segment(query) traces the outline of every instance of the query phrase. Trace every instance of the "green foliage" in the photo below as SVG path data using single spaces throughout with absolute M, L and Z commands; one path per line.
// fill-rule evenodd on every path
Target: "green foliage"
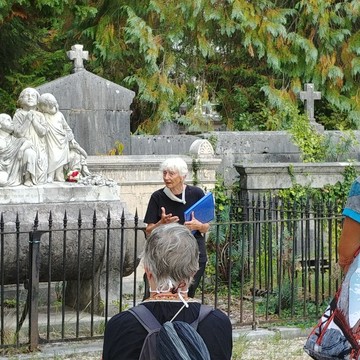
M 322 92 L 322 100 L 317 102 L 314 116 L 328 129 L 358 129 L 360 125 L 360 97 L 359 93 L 360 51 L 359 21 L 360 9 L 357 0 L 343 2 L 319 1 L 274 1 L 214 0 L 210 1 L 172 0 L 117 1 L 112 0 L 93 2 L 86 0 L 80 2 L 72 0 L 12 0 L 0 3 L 0 84 L 2 112 L 12 112 L 20 89 L 70 73 L 71 65 L 64 54 L 75 43 L 82 43 L 92 56 L 86 66 L 88 70 L 134 90 L 137 94 L 133 106 L 132 131 L 157 133 L 160 122 L 175 120 L 180 104 L 187 103 L 189 116 L 179 120 L 202 130 L 196 111 L 199 82 L 201 99 L 219 104 L 218 110 L 230 130 L 288 130 L 297 119 L 290 116 L 286 108 L 293 107 L 299 111 L 303 111 L 303 105 L 297 97 L 306 82 L 314 82 L 314 87 Z M 312 150 L 306 144 L 308 161 L 321 154 L 318 142 Z
M 350 161 L 348 154 L 354 149 L 354 147 L 359 145 L 359 144 L 353 132 L 351 130 L 342 132 L 338 141 L 332 139 L 332 135 L 326 136 L 324 140 L 324 146 L 326 150 L 326 154 L 325 161 L 330 162 L 346 161 Z
M 323 189 L 318 189 L 321 194 L 321 198 L 325 201 L 339 202 L 338 211 L 341 211 L 343 207 L 343 202 L 347 199 L 352 184 L 358 175 L 354 166 L 350 165 L 345 167 L 342 182 L 338 181 L 335 185 L 331 186 L 332 185 L 325 185 Z
M 281 283 L 282 287 L 269 296 L 269 301 L 265 301 L 259 302 L 258 306 L 260 313 L 262 312 L 272 314 L 278 314 L 281 312 L 291 309 L 293 304 L 298 303 L 298 297 L 297 295 L 299 290 L 296 284 L 291 283 L 290 279 L 286 279 Z
M 216 180 L 215 186 L 213 191 L 215 199 L 215 211 L 217 215 L 218 216 L 222 216 L 222 214 L 225 210 L 229 208 L 230 205 L 229 190 L 224 184 L 224 182 L 223 178 L 219 175 L 217 175 Z
M 210 135 L 207 139 L 210 143 L 214 150 L 216 149 L 218 139 L 217 138 L 213 133 L 212 135 Z
M 278 195 L 280 199 L 282 199 L 285 204 L 287 203 L 291 204 L 305 202 L 309 199 L 322 202 L 324 204 L 330 203 L 337 204 L 337 210 L 342 211 L 343 204 L 349 194 L 350 188 L 353 182 L 357 177 L 356 168 L 351 165 L 344 167 L 343 180 L 338 182 L 333 185 L 326 185 L 322 188 L 313 188 L 309 185 L 305 186 L 298 184 L 294 181 L 293 185 L 291 188 L 279 190 Z
M 47 81 L 52 80 L 70 72 L 71 64 L 67 62 L 63 44 L 66 33 L 60 32 L 67 17 L 67 11 L 71 12 L 71 5 L 68 9 L 64 3 L 56 0 L 48 0 L 32 2 L 27 0 L 18 1 L 12 0 L 0 7 L 0 41 L 2 45 L 0 49 L 0 102 L 1 112 L 6 112 L 12 115 L 16 107 L 16 101 L 21 90 L 28 86 L 35 87 Z
M 324 135 L 315 130 L 305 115 L 300 115 L 294 107 L 288 107 L 289 110 L 287 116 L 291 116 L 293 120 L 290 127 L 289 131 L 295 144 L 298 146 L 302 154 L 302 162 L 324 162 L 349 161 L 348 156 L 350 152 L 358 143 L 354 134 L 352 131 L 344 131 L 340 134 L 339 139 L 334 139 L 334 135 Z
M 216 221 L 221 224 L 217 228 L 216 233 L 210 230 L 207 242 L 208 254 L 209 259 L 207 269 L 207 276 L 212 279 L 215 275 L 215 264 L 217 263 L 218 267 L 219 277 L 217 280 L 220 286 L 227 286 L 231 275 L 233 284 L 239 284 L 241 271 L 247 262 L 247 253 L 242 251 L 242 240 L 239 235 L 240 228 L 236 225 L 232 226 L 228 225 L 231 218 L 233 220 L 242 214 L 234 212 L 234 208 L 237 212 L 238 207 L 232 207 L 232 196 L 237 194 L 239 190 L 237 186 L 230 188 L 225 187 L 222 177 L 218 177 L 213 191 L 215 198 L 215 203 Z M 231 257 L 229 253 L 229 238 L 238 239 L 231 245 Z M 218 258 L 216 258 L 216 251 L 218 254 Z
M 237 187 L 228 190 L 224 185 L 221 178 L 218 178 L 214 191 L 218 227 L 212 227 L 207 240 L 208 258 L 207 278 L 212 279 L 217 273 L 221 291 L 225 289 L 233 294 L 239 294 L 240 290 L 244 291 L 248 290 L 253 286 L 249 281 L 251 277 L 251 261 L 246 244 L 248 233 L 251 234 L 252 228 L 242 224 L 242 213 L 233 211 L 240 208 L 237 203 L 239 191 Z M 259 310 L 269 313 L 277 314 L 281 311 L 284 316 L 301 314 L 303 310 L 297 307 L 298 294 L 301 290 L 300 277 L 293 279 L 291 275 L 293 270 L 293 239 L 294 234 L 293 221 L 285 222 L 280 234 L 276 235 L 282 240 L 282 247 L 277 243 L 271 241 L 271 257 L 267 252 L 261 250 L 270 244 L 271 223 L 262 227 L 258 245 L 259 246 L 258 261 L 263 265 L 258 270 L 258 276 L 264 278 L 269 265 L 274 268 L 279 266 L 278 260 L 281 259 L 282 274 L 279 274 L 282 284 L 280 289 L 278 281 L 274 279 L 273 289 L 266 301 L 259 305 Z M 321 210 L 325 214 L 340 215 L 344 206 L 344 202 L 347 198 L 351 185 L 357 176 L 355 166 L 349 165 L 344 168 L 343 179 L 333 185 L 326 185 L 322 188 L 313 188 L 309 185 L 305 186 L 296 183 L 292 167 L 289 165 L 289 173 L 293 180 L 293 184 L 291 188 L 278 191 L 276 196 L 284 218 L 296 219 L 301 213 L 299 209 L 310 211 L 316 210 L 317 215 Z M 335 237 L 339 233 L 341 224 L 335 221 L 327 225 L 333 227 L 329 233 L 334 234 L 330 241 L 338 241 Z M 319 309 L 310 303 L 307 309 L 308 314 L 312 315 Z M 232 289 L 228 288 L 230 275 L 231 276 Z M 286 313 L 295 307 L 294 314 Z M 323 296 L 330 296 L 330 294 L 323 294 Z
M 174 121 L 179 124 L 185 126 L 186 130 L 187 128 L 187 133 L 199 133 L 204 132 L 213 131 L 213 127 L 211 122 L 210 119 L 202 115 L 203 114 L 196 109 L 190 109 L 192 110 L 185 115 L 181 116 L 179 116 L 175 115 L 175 117 Z
M 123 143 L 119 141 L 115 141 L 114 147 L 108 151 L 108 155 L 122 155 L 123 153 L 124 148 L 124 144 Z
M 320 162 L 325 160 L 326 154 L 326 150 L 324 140 L 324 136 L 316 131 L 311 125 L 309 121 L 305 115 L 301 115 L 294 113 L 294 120 L 290 129 L 291 134 L 294 142 L 299 148 L 302 154 L 302 162 Z
M 118 299 L 112 301 L 112 305 L 113 305 L 119 309 L 119 312 L 124 311 L 130 308 L 129 304 L 126 303 L 121 305 L 122 302 Z
M 236 339 L 236 341 L 234 341 L 232 354 L 232 358 L 233 360 L 242 359 L 244 358 L 244 354 L 247 350 L 251 344 L 250 340 L 249 339 L 246 335 L 243 335 Z
M 281 317 L 287 319 L 303 315 L 303 303 L 299 299 L 300 288 L 295 280 L 294 284 L 287 278 L 282 284 L 281 289 L 278 289 L 273 293 L 257 302 L 257 310 L 259 314 L 281 314 Z M 309 300 L 306 306 L 307 311 L 307 315 L 311 321 L 308 320 L 302 327 L 307 326 L 305 327 L 313 326 L 319 315 L 319 307 L 314 303 Z M 330 299 L 327 299 L 322 306 L 325 309 Z
M 17 304 L 17 303 L 16 299 L 5 299 L 4 302 L 4 307 L 9 308 L 15 308 Z
M 343 131 L 348 130 L 353 130 L 359 128 L 351 119 L 351 110 L 349 113 L 343 112 L 338 109 L 333 105 L 327 104 L 323 102 L 318 102 L 317 100 L 316 104 L 317 120 L 318 123 L 323 124 L 329 129 L 338 129 Z

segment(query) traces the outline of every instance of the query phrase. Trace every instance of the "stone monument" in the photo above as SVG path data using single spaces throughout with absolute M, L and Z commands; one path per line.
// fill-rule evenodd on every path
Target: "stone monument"
M 75 137 L 87 153 L 89 155 L 105 155 L 113 148 L 115 143 L 121 143 L 123 146 L 123 155 L 130 154 L 130 106 L 136 93 L 117 84 L 91 73 L 84 68 L 84 60 L 88 60 L 88 52 L 84 51 L 82 45 L 77 44 L 73 46 L 71 50 L 67 52 L 68 57 L 74 62 L 73 73 L 69 75 L 55 80 L 37 87 L 40 94 L 51 93 L 56 98 L 59 105 L 59 109 L 63 114 L 73 132 Z
M 19 96 L 19 107 L 12 118 L 7 114 L 0 114 L 0 188 L 1 216 L 5 228 L 4 247 L 7 255 L 1 265 L 5 271 L 2 276 L 4 285 L 26 280 L 29 276 L 29 234 L 34 228 L 43 232 L 40 243 L 40 281 L 63 281 L 66 276 L 66 304 L 84 309 L 93 301 L 94 309 L 98 309 L 105 290 L 109 286 L 107 295 L 110 299 L 119 298 L 121 277 L 130 275 L 136 268 L 145 237 L 142 231 L 134 232 L 134 215 L 130 214 L 119 196 L 119 186 L 113 181 L 98 174 L 90 174 L 86 160 L 88 152 L 104 152 L 112 146 L 111 140 L 124 140 L 124 152 L 129 146 L 130 135 L 129 126 L 130 106 L 134 93 L 86 71 L 83 67 L 83 60 L 89 55 L 76 45 L 68 54 L 74 61 L 74 74 L 43 85 L 37 89 L 25 88 Z M 105 231 L 111 222 L 111 238 Z M 79 241 L 79 228 L 83 236 Z M 96 242 L 90 232 L 96 235 Z M 90 287 L 95 298 L 91 297 Z M 138 227 L 144 225 L 139 221 Z
M 83 60 L 88 60 L 88 51 L 84 51 L 83 49 L 83 45 L 77 44 L 73 46 L 71 50 L 67 52 L 67 57 L 68 55 L 69 59 L 74 61 L 74 65 L 73 72 L 75 73 L 84 70 L 84 67 Z
M 55 182 L 31 187 L 24 186 L 0 187 L 0 200 L 2 204 L 1 216 L 4 222 L 4 247 L 6 254 L 2 265 L 5 270 L 3 274 L 3 284 L 16 284 L 18 280 L 25 283 L 29 276 L 29 232 L 33 230 L 35 222 L 37 230 L 44 232 L 40 241 L 40 282 L 61 282 L 66 277 L 66 292 L 65 305 L 72 306 L 78 304 L 80 309 L 84 309 L 92 302 L 90 291 L 92 285 L 96 296 L 93 300 L 94 308 L 98 310 L 100 302 L 105 297 L 106 276 L 112 284 L 108 294 L 111 299 L 118 299 L 120 279 L 120 275 L 127 276 L 133 272 L 139 261 L 139 253 L 134 257 L 135 236 L 134 231 L 126 228 L 133 228 L 133 216 L 126 209 L 126 205 L 119 199 L 117 186 L 104 186 L 82 185 L 70 182 Z M 123 258 L 120 257 L 121 221 L 123 210 L 125 219 L 124 223 Z M 138 232 L 137 245 L 140 252 L 143 245 L 144 237 L 142 232 Z M 107 219 L 109 214 L 111 218 L 110 240 L 106 235 Z M 94 223 L 94 214 L 96 214 L 96 229 L 92 230 Z M 107 259 L 106 254 L 107 243 L 109 246 L 109 254 Z M 77 289 L 78 285 L 81 290 L 77 298 Z M 96 232 L 96 242 L 92 237 Z M 79 243 L 79 230 L 82 235 Z M 119 263 L 124 264 L 121 270 Z M 107 263 L 109 270 L 108 274 L 106 269 Z M 78 274 L 81 280 L 78 282 Z M 93 268 L 95 272 L 93 278 Z
M 324 132 L 324 127 L 320 124 L 319 124 L 315 121 L 314 112 L 314 106 L 315 100 L 320 100 L 321 98 L 321 92 L 315 91 L 314 90 L 314 84 L 310 83 L 306 83 L 305 86 L 305 91 L 301 91 L 300 94 L 300 98 L 304 103 L 305 101 L 306 108 L 306 112 L 309 119 L 310 123 L 314 128 L 320 132 Z
M 14 126 L 11 117 L 7 114 L 0 114 L 0 187 L 24 185 L 27 186 L 33 186 L 36 182 L 35 175 L 36 153 L 31 142 L 25 138 L 17 138 L 13 136 Z

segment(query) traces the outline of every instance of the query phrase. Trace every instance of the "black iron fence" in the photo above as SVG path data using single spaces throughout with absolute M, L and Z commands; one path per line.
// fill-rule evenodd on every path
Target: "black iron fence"
M 238 325 L 250 324 L 254 327 L 260 322 L 269 322 L 287 318 L 305 318 L 318 316 L 339 286 L 342 275 L 337 263 L 337 250 L 342 221 L 341 212 L 344 204 L 340 201 L 325 202 L 321 199 L 312 199 L 308 198 L 292 202 L 284 202 L 277 197 L 268 195 L 245 197 L 232 202 L 231 206 L 218 213 L 217 223 L 213 225 L 207 244 L 210 255 L 208 267 L 208 276 L 205 280 L 204 294 L 214 292 L 214 304 L 227 312 Z M 209 267 L 213 275 L 209 276 Z M 208 280 L 210 287 L 205 285 Z
M 50 213 L 47 223 L 39 223 L 37 214 L 29 229 L 17 217 L 11 220 L 0 217 L 0 346 L 4 352 L 8 348 L 27 346 L 34 350 L 40 342 L 52 342 L 101 338 L 107 321 L 114 314 L 138 303 L 143 298 L 143 287 L 140 254 L 145 240 L 143 227 L 139 225 L 138 218 L 126 219 L 123 213 L 119 222 L 112 220 L 113 214 L 109 213 L 106 219 L 98 219 L 95 211 L 92 219 L 83 219 L 80 211 L 77 219 L 67 219 L 66 211 L 60 225 L 55 225 Z M 257 197 L 238 199 L 217 214 L 217 220 L 212 225 L 207 239 L 208 259 L 206 274 L 197 295 L 203 302 L 214 305 L 228 313 L 236 326 L 252 324 L 254 328 L 260 323 L 296 317 L 301 318 L 318 315 L 339 286 L 342 274 L 337 267 L 337 248 L 341 227 L 341 214 L 342 204 L 310 200 L 287 204 L 277 198 L 269 196 Z

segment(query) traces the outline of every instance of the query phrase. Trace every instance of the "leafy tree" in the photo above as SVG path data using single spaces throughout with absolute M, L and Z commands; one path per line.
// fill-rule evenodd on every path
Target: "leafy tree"
M 70 73 L 73 66 L 66 55 L 66 51 L 70 49 L 71 45 L 81 40 L 76 36 L 72 36 L 73 22 L 98 11 L 87 2 L 89 1 L 63 0 L 0 0 L 0 39 L 1 43 L 0 52 L 0 104 L 2 111 L 10 112 L 15 109 L 15 102 L 21 90 L 27 86 L 35 86 Z
M 317 90 L 322 91 L 322 99 L 316 107 L 316 116 L 327 128 L 356 129 L 360 126 L 359 74 L 360 68 L 360 35 L 359 22 L 360 4 L 358 0 L 341 1 L 327 0 L 252 0 L 120 0 L 83 1 L 66 0 L 9 1 L 4 4 L 0 1 L 0 30 L 4 56 L 0 56 L 4 64 L 0 73 L 0 88 L 10 97 L 14 88 L 39 80 L 49 79 L 69 71 L 70 64 L 65 61 L 65 50 L 75 43 L 82 43 L 91 54 L 88 69 L 115 82 L 132 88 L 137 94 L 133 107 L 133 130 L 156 132 L 159 122 L 176 119 L 180 104 L 187 103 L 189 121 L 195 120 L 198 108 L 209 101 L 215 103 L 229 129 L 249 130 L 270 130 L 287 129 L 292 121 L 290 109 L 295 105 L 303 113 L 303 105 L 297 97 L 305 82 L 312 82 Z
M 66 16 L 66 1 L 44 0 L 31 1 L 11 0 L 4 1 L 0 0 L 0 41 L 1 45 L 0 50 L 0 102 L 1 112 L 13 113 L 17 97 L 22 89 L 27 86 L 35 86 L 58 77 L 70 71 L 72 65 L 65 62 L 66 55 L 61 45 L 65 35 L 61 32 Z

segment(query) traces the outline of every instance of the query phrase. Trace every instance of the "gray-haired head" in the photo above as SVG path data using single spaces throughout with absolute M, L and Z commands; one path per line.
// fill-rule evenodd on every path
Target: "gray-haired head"
M 197 241 L 189 229 L 184 226 L 177 223 L 172 223 L 157 227 L 152 232 L 146 242 L 145 249 L 143 255 L 143 266 L 151 272 L 157 285 L 158 290 L 165 290 L 169 288 L 169 280 L 175 288 L 182 284 L 189 285 L 198 269 L 199 253 Z
M 181 176 L 185 177 L 188 173 L 188 168 L 186 162 L 181 158 L 167 158 L 160 166 L 160 170 L 163 171 L 165 170 L 172 171 L 179 173 Z

